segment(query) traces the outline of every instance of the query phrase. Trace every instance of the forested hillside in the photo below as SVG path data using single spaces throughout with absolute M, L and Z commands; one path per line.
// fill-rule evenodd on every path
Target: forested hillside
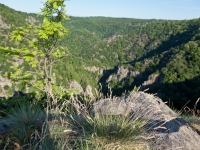
M 200 19 L 178 21 L 164 20 L 150 20 L 138 19 L 118 18 L 96 17 L 70 17 L 63 25 L 68 29 L 68 33 L 60 43 L 70 54 L 56 65 L 55 75 L 59 77 L 58 83 L 62 83 L 67 86 L 70 81 L 74 79 L 79 82 L 84 89 L 90 84 L 93 88 L 99 88 L 99 83 L 103 84 L 103 90 L 106 94 L 108 84 L 113 90 L 113 94 L 118 96 L 126 92 L 133 90 L 132 88 L 141 86 L 140 91 L 149 88 L 148 92 L 155 93 L 165 101 L 169 101 L 175 107 L 180 108 L 190 100 L 189 106 L 192 106 L 200 95 Z M 0 46 L 11 46 L 15 47 L 9 38 L 10 33 L 17 27 L 21 26 L 25 26 L 29 23 L 38 24 L 42 21 L 36 14 L 30 14 L 13 10 L 4 5 L 0 4 Z M 9 66 L 14 63 L 12 59 L 0 54 L 0 72 L 2 77 L 4 72 L 9 70 Z M 4 86 L 3 88 L 11 94 L 15 89 Z M 17 59 L 15 63 L 21 62 Z

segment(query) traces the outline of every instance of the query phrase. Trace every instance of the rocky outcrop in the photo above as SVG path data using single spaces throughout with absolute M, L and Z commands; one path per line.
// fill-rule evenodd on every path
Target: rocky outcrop
M 102 112 L 103 114 L 118 115 L 126 115 L 134 113 L 138 114 L 149 122 L 149 134 L 153 136 L 149 143 L 153 150 L 173 150 L 177 149 L 182 150 L 196 150 L 200 148 L 200 143 L 199 141 L 200 137 L 184 120 L 169 108 L 166 104 L 162 102 L 162 100 L 152 95 L 141 92 L 135 92 L 137 93 L 132 93 L 123 97 L 119 97 L 111 99 L 110 98 L 106 99 L 102 99 L 98 101 L 93 104 L 93 108 L 94 112 Z
M 71 90 L 75 89 L 78 95 L 79 94 L 84 93 L 84 91 L 82 87 L 77 81 L 73 80 L 74 81 L 71 81 L 69 85 L 69 89 Z
M 90 66 L 86 66 L 88 67 L 84 66 L 85 69 L 91 72 L 96 72 L 100 75 L 104 74 L 103 73 L 103 69 L 95 66 L 89 67 Z
M 10 29 L 11 25 L 6 24 L 2 19 L 2 16 L 0 14 L 0 28 L 6 29 Z
M 84 91 L 82 87 L 77 81 L 74 80 L 70 82 L 69 87 L 70 90 L 76 90 L 76 94 L 82 94 L 87 97 L 94 99 L 94 96 L 92 91 L 92 87 L 89 85 L 87 85 L 85 91 Z
M 26 19 L 27 22 L 31 24 L 35 24 L 36 23 L 40 21 L 36 20 L 37 19 L 31 16 L 28 16 Z
M 108 79 L 107 78 L 107 82 L 110 82 L 112 80 L 118 80 L 119 82 L 123 80 L 124 78 L 128 76 L 131 77 L 135 77 L 139 75 L 141 73 L 137 71 L 132 71 L 127 68 L 123 67 L 125 66 L 121 66 L 119 67 L 118 67 L 115 74 L 110 75 Z
M 151 74 L 148 78 L 148 80 L 144 81 L 140 88 L 140 90 L 144 90 L 150 87 L 160 87 L 162 83 L 163 77 L 159 74 Z

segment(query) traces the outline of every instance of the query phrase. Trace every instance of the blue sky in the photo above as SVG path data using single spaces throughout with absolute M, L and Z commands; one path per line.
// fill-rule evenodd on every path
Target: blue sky
M 149 19 L 161 19 L 180 20 L 198 18 L 200 17 L 200 0 L 71 0 L 66 2 L 66 6 L 67 14 L 73 16 L 97 16 L 118 17 L 134 18 Z M 25 12 L 31 12 L 38 13 L 43 6 L 41 2 L 45 2 L 45 0 L 17 0 L 19 1 L 13 0 L 0 0 L 0 3 L 4 4 L 16 10 L 19 10 Z

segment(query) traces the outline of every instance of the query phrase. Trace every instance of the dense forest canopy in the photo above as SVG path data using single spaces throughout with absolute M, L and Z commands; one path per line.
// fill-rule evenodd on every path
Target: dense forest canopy
M 70 52 L 69 56 L 56 64 L 55 74 L 58 78 L 57 82 L 62 82 L 67 88 L 69 81 L 76 80 L 84 89 L 89 85 L 94 88 L 99 89 L 99 82 L 103 85 L 105 94 L 107 92 L 106 87 L 109 85 L 113 90 L 113 94 L 119 96 L 126 92 L 133 90 L 135 86 L 137 87 L 141 86 L 140 91 L 149 88 L 147 92 L 156 93 L 161 97 L 163 101 L 169 101 L 175 107 L 180 108 L 189 101 L 191 107 L 200 96 L 200 19 L 184 20 L 180 21 L 164 20 L 157 20 L 153 19 L 149 20 L 141 19 L 119 18 L 99 17 L 76 17 L 70 16 L 70 20 L 65 21 L 64 25 L 69 31 L 59 44 Z M 19 26 L 25 26 L 29 23 L 36 25 L 41 24 L 41 18 L 38 18 L 36 14 L 32 14 L 16 11 L 0 3 L 0 45 L 3 46 L 15 47 L 16 45 L 10 41 L 9 36 L 12 31 Z M 12 59 L 0 53 L 0 70 L 1 76 L 8 70 L 10 65 L 14 63 L 19 63 L 19 60 L 12 62 Z M 121 80 L 116 79 L 108 80 L 110 76 L 118 75 L 119 69 L 122 67 L 129 71 Z M 7 86 L 2 86 L 0 91 L 5 91 L 11 94 L 17 89 Z M 148 80 L 150 84 L 143 84 Z M 135 73 L 138 75 L 131 75 Z M 20 90 L 20 84 L 18 84 L 19 88 Z

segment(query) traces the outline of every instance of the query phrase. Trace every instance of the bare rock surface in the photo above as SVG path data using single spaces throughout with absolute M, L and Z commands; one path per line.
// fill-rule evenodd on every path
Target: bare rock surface
M 200 137 L 184 120 L 169 108 L 166 104 L 162 102 L 162 100 L 152 95 L 142 92 L 135 92 L 137 93 L 132 93 L 123 97 L 117 97 L 112 99 L 108 98 L 106 99 L 102 99 L 98 101 L 93 104 L 93 108 L 95 112 L 102 112 L 103 114 L 118 115 L 126 115 L 136 113 L 143 117 L 145 119 L 149 120 L 151 129 L 149 130 L 150 134 L 154 137 L 150 143 L 153 150 L 200 150 L 200 143 L 199 141 Z
M 82 87 L 77 81 L 73 80 L 72 82 L 71 80 L 69 87 L 71 90 L 74 89 L 77 91 L 77 94 L 84 93 L 84 91 Z
M 0 91 L 0 97 L 8 97 L 7 91 L 4 89 L 4 86 L 8 86 L 11 87 L 12 85 L 11 81 L 8 79 L 1 76 L 0 77 L 0 89 L 1 93 Z
M 163 79 L 161 75 L 159 74 L 151 74 L 148 78 L 148 80 L 144 81 L 140 89 L 143 90 L 147 89 L 147 87 L 152 85 L 152 86 L 156 87 L 160 87 Z
M 114 80 L 122 81 L 125 77 L 129 76 L 130 77 L 136 77 L 140 75 L 140 72 L 136 71 L 132 71 L 127 68 L 123 66 L 119 66 L 121 67 L 118 67 L 115 73 L 115 74 L 110 75 L 108 79 L 107 78 L 107 82 L 111 82 L 109 81 Z
M 2 16 L 0 14 L 0 28 L 9 29 L 10 29 L 11 26 L 7 24 L 2 20 Z

